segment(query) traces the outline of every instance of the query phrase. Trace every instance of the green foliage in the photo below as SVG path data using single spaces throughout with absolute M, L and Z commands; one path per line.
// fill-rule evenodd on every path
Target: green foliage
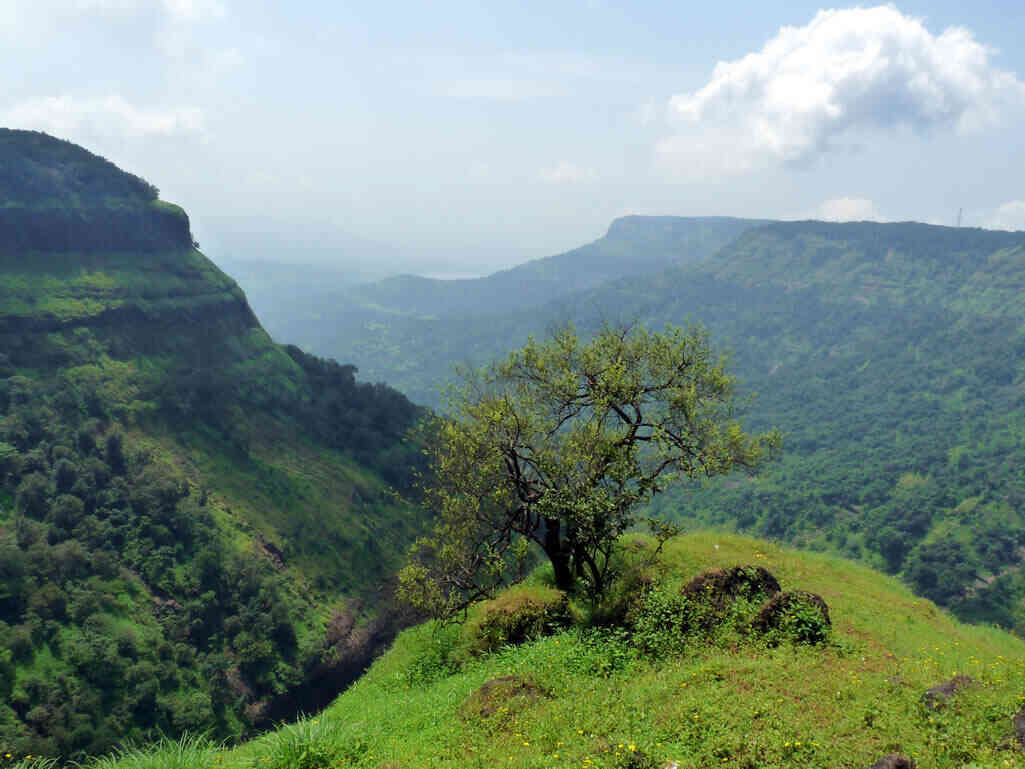
M 223 712 L 223 679 L 209 676 L 219 667 L 226 673 L 220 655 L 247 631 L 267 640 L 263 656 L 240 659 L 241 679 L 255 692 L 280 690 L 282 669 L 296 677 L 297 649 L 294 629 L 299 608 L 264 562 L 218 550 L 221 535 L 209 512 L 190 499 L 190 486 L 173 470 L 130 448 L 121 432 L 111 429 L 86 442 L 74 437 L 95 428 L 79 414 L 62 420 L 55 409 L 36 435 L 4 435 L 18 445 L 21 473 L 10 473 L 5 482 L 17 490 L 18 517 L 12 530 L 0 531 L 0 613 L 15 675 L 12 683 L 15 721 L 0 725 L 0 740 L 20 752 L 77 755 L 110 749 L 115 739 L 211 728 L 228 737 L 239 718 Z M 32 402 L 9 403 L 2 430 L 17 430 L 24 412 L 58 402 L 66 393 L 67 379 L 38 382 Z M 158 595 L 163 612 L 153 612 L 149 590 Z M 46 670 L 59 675 L 35 677 Z
M 439 421 L 428 449 L 432 462 L 426 503 L 439 514 L 434 533 L 414 546 L 412 565 L 401 576 L 404 595 L 420 607 L 445 617 L 493 591 L 513 568 L 514 545 L 522 537 L 537 545 L 553 565 L 556 587 L 569 591 L 581 584 L 596 603 L 615 577 L 612 557 L 616 541 L 636 521 L 636 509 L 678 477 L 716 476 L 740 468 L 752 469 L 780 447 L 779 434 L 746 435 L 732 416 L 734 379 L 725 373 L 723 360 L 714 360 L 706 336 L 698 329 L 668 328 L 663 335 L 644 330 L 608 327 L 586 345 L 568 328 L 544 342 L 531 341 L 504 361 L 468 377 L 464 388 L 455 391 L 451 403 L 452 419 Z
M 561 591 L 537 585 L 521 585 L 505 591 L 493 600 L 484 602 L 464 625 L 464 637 L 472 654 L 492 652 L 507 644 L 514 645 L 549 635 L 572 624 L 572 616 L 567 595 Z
M 139 747 L 118 747 L 109 756 L 95 758 L 84 764 L 90 769 L 113 769 L 119 766 L 130 765 L 139 769 L 211 769 L 219 764 L 221 753 L 217 745 L 205 737 L 192 734 L 186 734 L 174 741 L 164 737 L 143 749 Z
M 108 750 L 118 740 L 209 729 L 226 738 L 238 733 L 247 699 L 233 700 L 227 689 L 227 675 L 236 675 L 250 698 L 279 693 L 299 679 L 302 666 L 295 630 L 305 605 L 295 599 L 267 562 L 224 550 L 223 537 L 209 510 L 192 498 L 190 485 L 179 474 L 129 444 L 123 432 L 111 426 L 104 431 L 79 412 L 60 418 L 58 409 L 46 410 L 66 396 L 70 380 L 59 378 L 36 382 L 33 401 L 9 402 L 0 431 L 18 455 L 4 483 L 18 492 L 15 526 L 0 533 L 0 618 L 14 678 L 4 684 L 12 689 L 15 720 L 0 725 L 0 741 L 21 753 L 80 755 Z M 31 434 L 18 432 L 27 412 L 49 414 Z M 237 673 L 231 671 L 224 652 L 236 654 Z
M 350 756 L 340 756 L 338 748 L 327 729 L 319 728 L 319 721 L 304 719 L 297 723 L 284 726 L 275 733 L 273 739 L 268 740 L 266 754 L 253 763 L 253 767 L 270 767 L 274 769 L 318 769 L 331 765 L 333 761 L 342 760 Z M 358 749 L 349 751 L 350 755 L 359 753 Z
M 308 354 L 290 344 L 285 350 L 304 372 L 309 389 L 309 397 L 296 402 L 292 409 L 295 416 L 311 434 L 328 446 L 349 452 L 363 464 L 377 470 L 388 482 L 401 489 L 407 489 L 415 468 L 423 464 L 420 447 L 404 439 L 412 426 L 424 413 L 399 392 L 383 384 L 356 383 L 357 368 L 352 365 L 342 365 L 333 360 L 323 360 Z
M 799 599 L 788 604 L 785 611 L 780 616 L 778 624 L 774 630 L 778 637 L 795 643 L 812 644 L 818 644 L 826 642 L 831 637 L 831 627 L 829 619 L 815 603 L 806 599 Z
M 184 211 L 158 199 L 156 188 L 76 146 L 41 134 L 0 130 L 0 521 L 0 752 L 84 759 L 128 742 L 201 733 L 230 741 L 250 734 L 270 719 L 288 716 L 324 676 L 337 686 L 388 637 L 395 623 L 380 617 L 333 640 L 325 626 L 339 600 L 365 594 L 368 601 L 352 613 L 355 625 L 388 600 L 382 587 L 420 521 L 387 484 L 406 490 L 418 449 L 403 438 L 420 411 L 391 388 L 356 382 L 355 369 L 280 347 L 261 328 L 238 286 L 195 248 Z M 184 742 L 184 763 L 214 758 Z
M 464 652 L 466 644 L 463 629 L 458 625 L 450 623 L 430 623 L 421 628 L 426 634 L 424 642 L 417 648 L 413 658 L 403 671 L 403 679 L 409 686 L 427 686 L 453 673 L 461 667 L 467 656 Z

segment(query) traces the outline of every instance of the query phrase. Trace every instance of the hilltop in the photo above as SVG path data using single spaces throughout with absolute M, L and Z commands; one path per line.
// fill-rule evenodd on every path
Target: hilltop
M 394 389 L 358 381 L 355 367 L 319 359 L 273 341 L 259 323 L 239 286 L 196 249 L 184 210 L 160 200 L 155 187 L 77 146 L 36 132 L 0 130 L 0 604 L 0 747 L 21 753 L 76 756 L 99 753 L 127 740 L 202 731 L 229 740 L 293 713 L 295 699 L 314 689 L 327 699 L 356 674 L 396 627 L 387 607 L 389 580 L 419 526 L 419 514 L 404 498 L 418 454 L 404 436 L 422 412 Z
M 592 625 L 586 604 L 563 603 L 543 569 L 522 586 L 472 610 L 465 623 L 440 627 L 427 624 L 405 631 L 355 686 L 322 712 L 227 752 L 200 740 L 129 752 L 96 765 L 109 769 L 167 766 L 291 769 L 322 767 L 576 767 L 654 769 L 665 767 L 868 767 L 887 754 L 900 753 L 929 768 L 1024 765 L 1013 718 L 1022 709 L 1025 649 L 1019 639 L 991 628 L 962 625 L 894 580 L 842 559 L 796 551 L 736 535 L 696 534 L 669 541 L 647 587 L 635 583 L 619 597 L 633 606 L 631 619 Z M 816 609 L 768 633 L 754 628 L 769 596 L 759 590 L 717 603 L 727 593 L 693 592 L 695 576 L 743 564 L 753 586 L 768 573 L 784 591 L 808 590 L 826 601 L 831 626 Z M 515 627 L 515 616 L 549 617 L 522 636 L 494 635 L 494 629 Z M 624 542 L 626 551 L 643 560 L 645 539 Z M 928 689 L 955 680 L 946 690 L 926 696 Z

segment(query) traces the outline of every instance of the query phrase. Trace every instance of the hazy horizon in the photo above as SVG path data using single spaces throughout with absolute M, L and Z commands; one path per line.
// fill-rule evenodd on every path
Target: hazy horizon
M 947 1 L 824 10 L 818 3 L 722 3 L 694 8 L 657 0 L 626 4 L 581 0 L 564 4 L 444 2 L 430 6 L 303 0 L 285 7 L 265 0 L 9 0 L 0 7 L 0 58 L 8 86 L 0 102 L 0 125 L 41 130 L 80 144 L 160 186 L 164 198 L 186 207 L 205 252 L 215 259 L 264 259 L 434 273 L 485 273 L 574 248 L 602 236 L 612 219 L 625 214 L 724 215 L 752 218 L 956 222 L 962 208 L 964 226 L 1025 228 L 1025 147 L 1018 136 L 1025 117 L 1025 51 L 1017 43 L 1025 28 L 1018 5 L 1004 0 L 966 6 Z

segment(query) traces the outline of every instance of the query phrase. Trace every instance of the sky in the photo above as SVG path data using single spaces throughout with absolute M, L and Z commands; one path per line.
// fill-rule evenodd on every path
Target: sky
M 185 206 L 205 252 L 213 257 L 329 262 L 362 259 L 428 272 L 481 272 L 572 248 L 601 236 L 617 215 L 648 214 L 923 221 L 965 225 L 1025 230 L 1025 46 L 1025 10 L 1019 0 L 947 1 L 828 7 L 809 2 L 657 2 L 436 0 L 430 3 L 326 0 L 0 0 L 0 126 L 40 130 L 74 141 L 158 185 L 164 198 Z

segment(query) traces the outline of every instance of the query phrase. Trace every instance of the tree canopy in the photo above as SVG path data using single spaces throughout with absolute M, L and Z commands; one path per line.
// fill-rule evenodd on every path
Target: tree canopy
M 568 327 L 545 341 L 531 340 L 503 361 L 467 375 L 451 395 L 449 417 L 437 420 L 428 449 L 432 472 L 424 488 L 426 501 L 437 517 L 433 533 L 417 542 L 401 578 L 405 595 L 414 603 L 443 616 L 487 595 L 504 582 L 514 564 L 535 544 L 551 562 L 558 588 L 569 590 L 581 585 L 595 598 L 602 596 L 614 574 L 612 555 L 617 539 L 636 522 L 636 507 L 680 476 L 695 478 L 754 468 L 782 445 L 777 431 L 748 436 L 734 418 L 736 379 L 725 372 L 725 359 L 714 355 L 703 329 L 670 327 L 660 334 L 640 328 L 608 327 L 586 344 Z

